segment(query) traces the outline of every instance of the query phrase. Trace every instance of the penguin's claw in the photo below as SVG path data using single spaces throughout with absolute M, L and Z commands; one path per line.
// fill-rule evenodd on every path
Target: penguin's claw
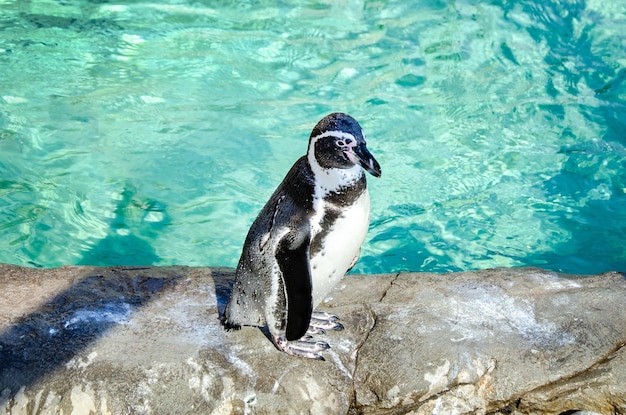
M 303 338 L 311 339 L 313 335 L 324 335 L 326 332 L 324 328 L 318 327 L 311 325 L 310 325 L 304 337 Z
M 290 355 L 324 361 L 325 359 L 318 353 L 330 348 L 329 344 L 323 341 L 305 341 L 301 339 L 300 340 L 290 341 L 286 340 L 283 336 L 272 335 L 274 343 L 278 349 Z M 307 337 L 306 335 L 303 339 Z
M 329 313 L 323 312 L 319 312 L 315 311 L 312 313 L 309 330 L 308 329 L 307 333 L 314 334 L 314 330 L 322 330 L 323 333 L 325 329 L 326 330 L 333 330 L 340 331 L 344 329 L 344 326 L 339 322 L 339 318 L 335 315 Z

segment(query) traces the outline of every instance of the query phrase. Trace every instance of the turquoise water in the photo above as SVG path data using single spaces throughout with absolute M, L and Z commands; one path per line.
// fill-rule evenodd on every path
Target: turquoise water
M 235 266 L 249 224 L 294 161 L 306 151 L 307 138 L 316 121 L 331 111 L 346 111 L 359 120 L 368 136 L 369 147 L 383 167 L 382 179 L 369 178 L 373 222 L 355 271 L 371 273 L 416 270 L 441 272 L 503 266 L 536 266 L 573 273 L 593 273 L 626 268 L 626 2 L 581 1 L 295 1 L 221 2 L 199 1 L 2 1 L 0 6 L 0 262 L 49 267 L 65 264 Z

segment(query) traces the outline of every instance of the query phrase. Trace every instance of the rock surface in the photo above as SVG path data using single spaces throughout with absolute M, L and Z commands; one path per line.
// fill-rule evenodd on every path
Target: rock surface
M 370 276 L 347 276 L 320 308 L 340 316 L 346 330 L 325 335 L 332 348 L 324 353 L 326 362 L 294 358 L 277 351 L 259 328 L 245 328 L 236 332 L 225 332 L 219 325 L 218 315 L 224 307 L 234 270 L 178 267 L 156 268 L 115 268 L 69 267 L 42 270 L 0 265 L 0 409 L 12 414 L 413 414 L 570 414 L 578 410 L 606 414 L 626 414 L 626 278 L 619 272 L 587 277 L 566 276 L 535 269 L 501 269 L 449 274 L 406 273 Z

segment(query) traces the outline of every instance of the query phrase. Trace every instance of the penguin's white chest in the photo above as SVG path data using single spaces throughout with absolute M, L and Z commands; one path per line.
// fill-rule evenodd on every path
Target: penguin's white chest
M 342 278 L 358 255 L 369 226 L 370 212 L 370 201 L 367 188 L 352 205 L 341 208 L 336 219 L 330 224 L 328 229 L 322 229 L 322 222 L 327 209 L 337 209 L 323 201 L 318 202 L 316 208 L 316 220 L 312 225 L 313 238 L 320 237 L 321 249 L 310 258 L 313 292 L 313 306 L 316 307 Z

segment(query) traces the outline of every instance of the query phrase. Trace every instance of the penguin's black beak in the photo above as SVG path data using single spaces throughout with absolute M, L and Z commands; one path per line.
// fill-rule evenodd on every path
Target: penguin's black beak
M 364 143 L 357 145 L 354 149 L 354 153 L 360 165 L 367 171 L 375 177 L 381 177 L 381 169 L 379 164 L 369 151 Z

